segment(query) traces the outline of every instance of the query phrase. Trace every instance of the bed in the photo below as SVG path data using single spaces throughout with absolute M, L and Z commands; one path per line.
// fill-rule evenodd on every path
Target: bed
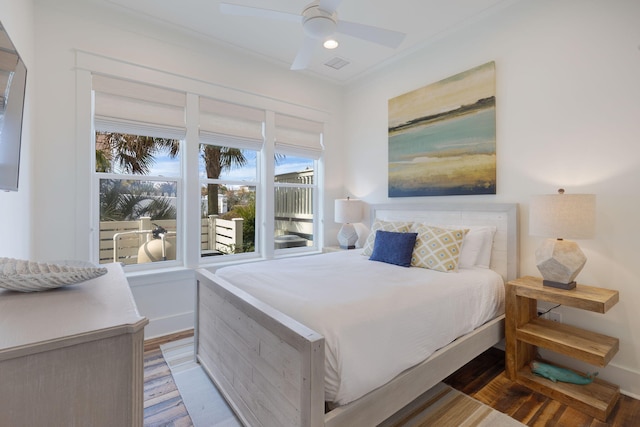
M 493 228 L 489 268 L 460 268 L 457 273 L 441 273 L 419 268 L 404 268 L 370 260 L 357 250 L 291 259 L 258 262 L 250 266 L 226 267 L 214 272 L 204 269 L 197 270 L 196 352 L 199 363 L 215 383 L 244 424 L 250 426 L 376 426 L 473 358 L 503 338 L 504 324 L 503 306 L 496 296 L 504 292 L 504 282 L 518 276 L 517 206 L 513 204 L 425 204 L 373 205 L 370 216 L 374 229 L 377 222 L 427 224 L 445 228 L 480 229 Z M 427 279 L 424 273 L 448 282 L 444 288 L 457 289 L 458 295 L 446 296 L 441 306 L 424 309 L 426 302 L 419 299 L 427 286 L 419 285 Z M 415 324 L 445 324 L 448 328 L 433 327 L 437 339 L 423 340 Z M 465 276 L 490 283 L 475 288 L 492 288 L 488 295 L 475 294 L 471 284 L 458 284 Z M 461 320 L 469 305 L 480 300 L 489 301 L 487 310 L 474 313 L 470 320 Z M 365 303 L 368 313 L 365 318 L 360 293 L 364 283 L 373 298 Z M 370 275 L 341 282 L 340 278 L 347 269 Z M 400 347 L 402 339 L 415 346 L 389 357 L 389 351 Z M 360 365 L 377 375 L 350 375 Z M 302 280 L 293 267 L 298 264 L 307 279 Z M 376 280 L 387 275 L 386 271 L 393 271 L 389 279 Z M 404 311 L 409 321 L 397 316 Z M 400 323 L 390 323 L 395 315 Z

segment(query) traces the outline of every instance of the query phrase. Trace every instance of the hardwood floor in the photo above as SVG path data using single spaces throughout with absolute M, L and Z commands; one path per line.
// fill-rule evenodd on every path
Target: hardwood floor
M 163 357 L 160 348 L 149 350 L 144 352 L 144 426 L 155 427 L 188 427 L 193 425 L 179 393 L 168 366 Z
M 504 372 L 504 352 L 498 349 L 492 348 L 474 359 L 448 378 L 444 382 L 457 389 L 529 426 L 588 427 L 625 427 L 640 426 L 640 401 L 623 395 L 605 423 L 507 379 Z
M 160 346 L 165 343 L 193 336 L 193 330 L 190 330 L 155 339 L 146 340 L 144 344 L 144 426 L 155 427 L 189 427 L 193 425 L 171 374 L 170 370 L 161 353 Z
M 457 389 L 529 426 L 568 427 L 625 427 L 640 426 L 640 401 L 622 395 L 609 419 L 604 423 L 508 380 L 504 374 L 504 351 L 492 348 L 477 357 L 443 381 Z M 144 392 L 144 426 L 183 427 L 193 426 L 168 368 L 159 349 L 159 344 L 190 335 L 186 333 L 145 343 L 144 366 L 145 377 Z

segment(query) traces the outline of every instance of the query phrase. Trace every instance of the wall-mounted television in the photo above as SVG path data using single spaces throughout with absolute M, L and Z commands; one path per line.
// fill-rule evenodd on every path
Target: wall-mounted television
M 23 116 L 25 96 L 26 78 L 27 71 L 25 65 L 1 23 L 0 24 L 0 190 L 17 191 L 18 187 Z

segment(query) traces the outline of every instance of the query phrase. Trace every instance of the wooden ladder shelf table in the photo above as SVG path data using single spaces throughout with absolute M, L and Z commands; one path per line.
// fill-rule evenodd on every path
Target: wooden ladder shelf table
M 581 385 L 553 381 L 532 374 L 529 366 L 530 362 L 536 359 L 536 347 L 541 347 L 601 367 L 606 366 L 619 349 L 618 339 L 572 326 L 543 319 L 537 316 L 537 299 L 548 302 L 600 313 L 604 313 L 619 301 L 618 291 L 582 285 L 577 285 L 575 289 L 566 290 L 543 286 L 540 278 L 527 276 L 507 282 L 506 317 L 506 373 L 508 378 L 527 387 L 580 410 L 603 421 L 609 416 L 619 397 L 619 387 L 615 385 L 596 378 L 591 384 Z

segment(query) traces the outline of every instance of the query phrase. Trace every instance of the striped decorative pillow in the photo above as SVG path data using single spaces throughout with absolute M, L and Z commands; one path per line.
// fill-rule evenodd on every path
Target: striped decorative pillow
M 397 221 L 395 222 L 376 219 L 373 224 L 371 230 L 363 247 L 362 255 L 371 256 L 373 251 L 376 233 L 379 230 L 393 232 L 407 232 L 411 226 L 411 222 Z
M 457 271 L 461 245 L 468 229 L 453 230 L 419 224 L 414 224 L 409 231 L 418 233 L 415 247 L 413 253 L 411 264 L 412 266 L 431 269 L 444 272 Z

